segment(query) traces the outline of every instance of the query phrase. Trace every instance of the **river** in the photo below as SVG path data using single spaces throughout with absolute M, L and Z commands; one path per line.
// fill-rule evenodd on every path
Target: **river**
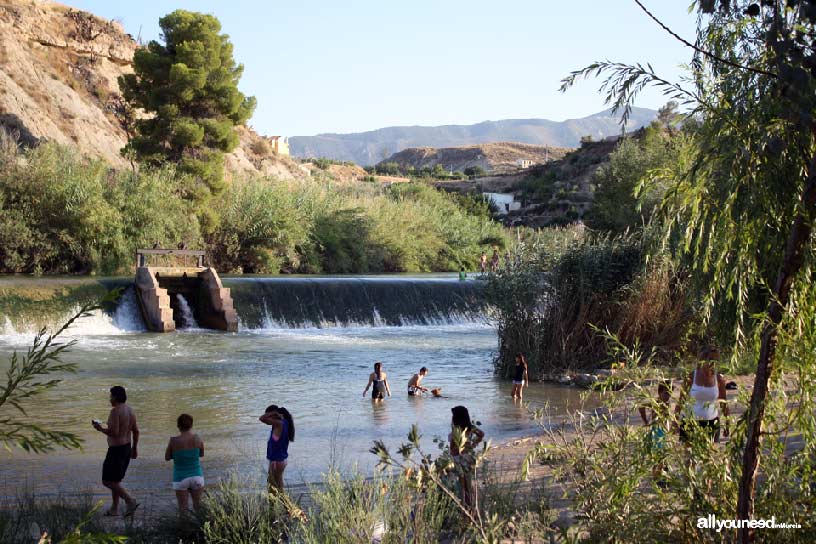
M 97 311 L 68 332 L 78 342 L 63 359 L 79 364 L 79 369 L 33 407 L 38 417 L 81 435 L 84 449 L 36 455 L 0 452 L 0 497 L 7 500 L 24 490 L 45 494 L 72 494 L 89 490 L 101 496 L 100 473 L 105 450 L 104 436 L 92 430 L 91 419 L 106 419 L 108 390 L 113 385 L 125 385 L 141 429 L 139 456 L 132 464 L 124 483 L 139 497 L 169 490 L 170 466 L 162 458 L 168 437 L 175 433 L 175 418 L 184 411 L 195 418 L 194 428 L 205 441 L 204 475 L 211 482 L 233 472 L 263 482 L 265 443 L 270 429 L 256 420 L 268 404 L 285 405 L 294 416 L 297 431 L 286 474 L 287 483 L 317 482 L 330 466 L 371 475 L 377 458 L 368 452 L 374 440 L 384 440 L 394 451 L 414 423 L 419 426 L 426 449 L 433 451 L 432 437 L 447 437 L 451 406 L 465 404 L 491 440 L 501 442 L 535 431 L 526 409 L 510 399 L 510 383 L 493 378 L 492 363 L 497 344 L 496 332 L 484 315 L 478 282 L 460 282 L 449 276 L 296 279 L 259 278 L 224 279 L 225 287 L 231 287 L 242 325 L 236 334 L 189 328 L 166 334 L 144 332 L 132 293 L 127 293 L 113 313 Z M 556 412 L 578 406 L 579 396 L 575 389 L 535 383 L 526 391 L 526 399 L 538 407 L 546 403 Z M 34 331 L 0 309 L 0 365 L 5 365 L 12 350 L 25 348 Z M 374 362 L 382 361 L 394 396 L 377 405 L 361 395 Z M 442 388 L 445 398 L 408 398 L 406 381 L 423 365 L 430 369 L 424 385 Z

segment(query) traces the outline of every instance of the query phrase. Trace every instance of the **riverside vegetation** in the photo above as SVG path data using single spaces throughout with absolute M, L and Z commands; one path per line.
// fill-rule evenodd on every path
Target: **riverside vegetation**
M 313 273 L 420 272 L 457 270 L 462 266 L 475 268 L 482 250 L 491 246 L 505 247 L 509 239 L 501 226 L 491 220 L 488 208 L 478 202 L 459 204 L 457 198 L 421 184 L 404 184 L 386 188 L 369 183 L 346 187 L 323 183 L 285 183 L 273 179 L 253 178 L 232 180 L 218 198 L 207 202 L 220 221 L 207 233 L 198 220 L 197 203 L 184 197 L 195 179 L 170 165 L 140 168 L 137 172 L 111 170 L 104 162 L 80 158 L 70 149 L 49 143 L 21 151 L 8 135 L 0 132 L 0 273 L 116 274 L 130 269 L 136 247 L 150 247 L 157 242 L 164 247 L 174 247 L 183 240 L 190 247 L 205 247 L 214 266 L 225 272 L 270 273 L 292 272 Z

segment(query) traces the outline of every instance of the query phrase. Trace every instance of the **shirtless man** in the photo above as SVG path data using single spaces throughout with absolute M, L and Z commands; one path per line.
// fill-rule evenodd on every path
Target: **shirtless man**
M 136 460 L 139 431 L 135 415 L 132 409 L 126 405 L 127 397 L 125 389 L 120 386 L 115 386 L 110 389 L 110 402 L 112 406 L 107 422 L 107 427 L 103 427 L 99 421 L 93 420 L 94 428 L 107 436 L 108 450 L 103 466 L 102 477 L 102 484 L 111 490 L 112 496 L 112 507 L 105 512 L 105 516 L 114 516 L 118 515 L 120 497 L 126 502 L 125 516 L 131 516 L 140 505 L 125 490 L 121 484 L 127 470 L 131 458 Z
M 426 367 L 422 367 L 419 371 L 419 373 L 413 375 L 408 384 L 408 396 L 418 396 L 424 392 L 428 392 L 427 388 L 421 386 L 420 383 L 425 376 L 427 375 L 428 371 Z

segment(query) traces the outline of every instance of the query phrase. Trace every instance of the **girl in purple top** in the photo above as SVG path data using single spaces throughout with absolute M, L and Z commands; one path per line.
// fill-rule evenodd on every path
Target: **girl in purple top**
M 295 428 L 292 416 L 286 408 L 270 405 L 258 420 L 272 427 L 267 445 L 267 460 L 269 461 L 268 482 L 271 491 L 275 490 L 283 492 L 284 487 L 283 473 L 287 464 L 289 442 L 294 442 Z

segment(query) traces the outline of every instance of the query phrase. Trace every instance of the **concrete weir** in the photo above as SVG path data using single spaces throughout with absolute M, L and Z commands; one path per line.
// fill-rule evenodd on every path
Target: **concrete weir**
M 148 330 L 155 332 L 169 332 L 175 330 L 182 322 L 182 311 L 191 311 L 195 320 L 201 327 L 229 331 L 237 331 L 238 321 L 229 289 L 224 287 L 215 269 L 203 266 L 202 262 L 203 252 L 180 250 L 137 250 L 138 260 L 135 281 L 135 289 L 141 313 Z M 190 255 L 199 256 L 196 267 L 146 266 L 145 254 L 176 255 Z M 183 308 L 185 302 L 188 308 Z

